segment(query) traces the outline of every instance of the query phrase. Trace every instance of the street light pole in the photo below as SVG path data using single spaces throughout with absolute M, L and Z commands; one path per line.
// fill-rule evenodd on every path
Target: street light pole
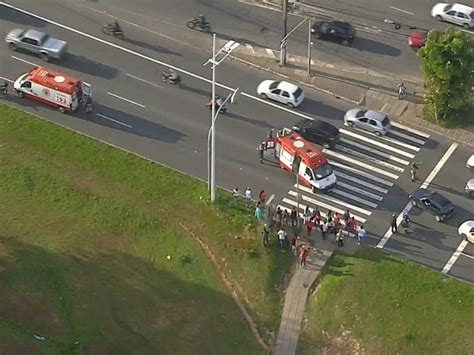
M 284 43 L 284 41 L 287 36 L 287 25 L 288 5 L 288 0 L 284 0 L 282 1 L 283 21 L 282 42 L 280 50 L 280 65 L 285 67 L 286 63 L 286 43 Z
M 312 52 L 311 31 L 311 27 L 312 23 L 311 19 L 308 19 L 308 74 L 311 75 L 311 58 Z

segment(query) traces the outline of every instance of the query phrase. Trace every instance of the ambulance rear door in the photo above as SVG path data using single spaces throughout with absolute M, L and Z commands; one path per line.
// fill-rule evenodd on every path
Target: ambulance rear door
M 91 86 L 90 84 L 83 82 L 81 82 L 82 87 L 82 91 L 83 99 L 87 98 L 85 97 L 87 96 L 92 97 Z

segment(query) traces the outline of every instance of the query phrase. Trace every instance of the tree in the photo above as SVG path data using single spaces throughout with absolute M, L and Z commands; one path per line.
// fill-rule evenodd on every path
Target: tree
M 465 33 L 450 27 L 443 32 L 431 31 L 428 35 L 425 46 L 417 53 L 421 59 L 421 65 L 423 72 L 426 91 L 425 100 L 425 108 L 424 112 L 425 118 L 430 118 L 434 117 L 438 124 L 440 120 L 445 121 L 451 120 L 470 104 L 471 97 L 474 84 L 474 40 Z

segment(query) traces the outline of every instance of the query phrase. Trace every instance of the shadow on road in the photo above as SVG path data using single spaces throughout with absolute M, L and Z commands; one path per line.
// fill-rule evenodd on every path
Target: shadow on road
M 204 90 L 203 90 L 189 86 L 183 85 L 181 85 L 180 88 L 181 89 L 194 93 L 201 95 L 206 97 L 207 99 L 204 103 L 203 101 L 203 105 L 208 102 L 211 95 L 210 91 Z
M 297 111 L 308 114 L 313 116 L 325 118 L 332 120 L 332 123 L 336 122 L 337 123 L 341 123 L 345 112 L 342 110 L 332 106 L 326 104 L 320 101 L 316 101 L 306 97 L 302 104 L 298 107 Z
M 272 127 L 271 125 L 264 121 L 258 120 L 259 119 L 250 118 L 231 112 L 227 112 L 224 116 L 228 117 L 244 122 L 257 126 L 264 128 L 271 129 Z
M 112 79 L 118 76 L 120 72 L 119 70 L 115 68 L 105 64 L 94 61 L 86 57 L 77 54 L 69 53 L 61 64 L 63 66 L 70 69 L 81 72 L 85 74 L 91 75 L 99 77 L 106 79 Z
M 352 47 L 360 51 L 366 52 L 370 52 L 376 54 L 395 57 L 401 55 L 401 50 L 399 49 L 381 42 L 372 40 L 367 38 L 359 37 L 354 40 Z
M 123 40 L 123 42 L 145 49 L 157 52 L 164 54 L 174 55 L 177 56 L 182 56 L 182 54 L 177 52 L 172 51 L 166 48 L 160 46 L 137 40 L 125 37 Z
M 4 6 L 0 6 L 0 19 L 5 21 L 14 23 L 25 26 L 25 30 L 26 29 L 31 27 L 42 28 L 46 26 L 45 22 L 38 19 L 16 11 L 12 9 L 8 8 Z

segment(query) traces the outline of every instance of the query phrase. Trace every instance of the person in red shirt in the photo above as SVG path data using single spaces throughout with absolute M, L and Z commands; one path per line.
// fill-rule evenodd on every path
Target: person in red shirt
M 313 220 L 310 218 L 309 217 L 307 221 L 306 221 L 307 237 L 310 237 L 311 236 L 311 232 L 313 228 L 314 224 Z
M 306 262 L 309 255 L 309 250 L 306 248 L 305 248 L 301 251 L 300 258 L 300 265 L 305 266 L 306 266 Z
M 354 216 L 352 216 L 348 221 L 346 225 L 346 227 L 349 235 L 350 234 L 355 234 L 357 226 L 356 223 Z

